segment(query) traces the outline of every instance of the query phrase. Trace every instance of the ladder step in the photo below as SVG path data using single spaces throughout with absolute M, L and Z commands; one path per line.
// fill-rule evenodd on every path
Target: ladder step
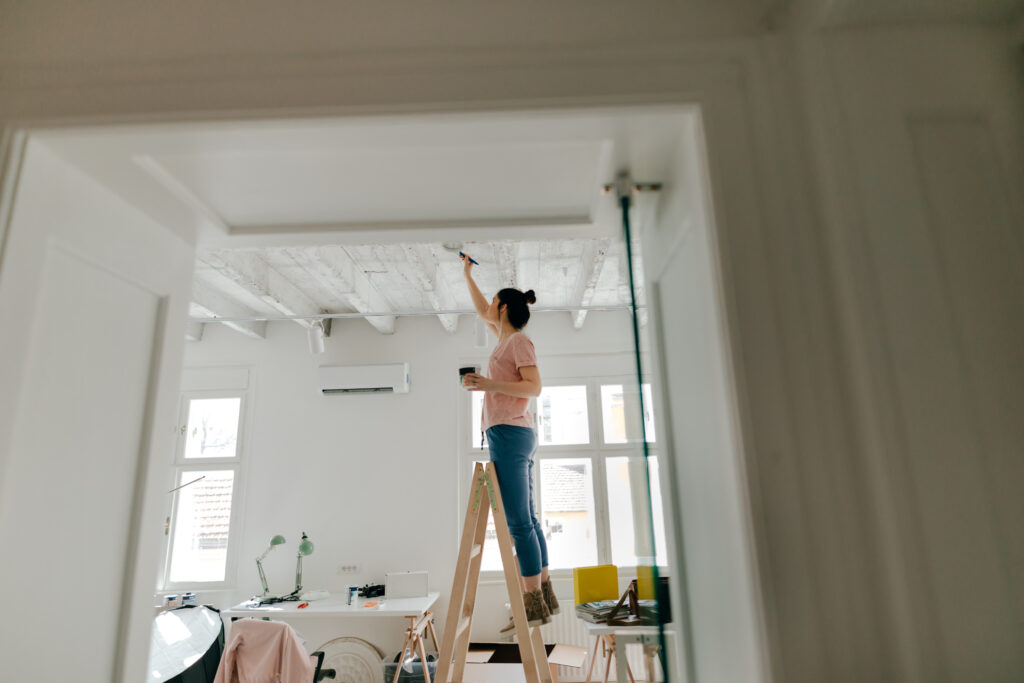
M 482 549 L 482 544 L 474 544 L 471 549 L 469 556 L 471 558 L 475 557 L 481 553 Z
M 458 626 L 456 630 L 455 636 L 456 640 L 469 626 L 471 622 L 471 616 L 463 616 L 459 621 Z

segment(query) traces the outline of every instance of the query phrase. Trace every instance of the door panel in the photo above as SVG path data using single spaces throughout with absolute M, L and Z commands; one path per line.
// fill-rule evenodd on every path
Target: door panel
M 9 412 L 0 431 L 0 576 L 12 617 L 0 624 L 0 668 L 4 681 L 64 681 L 72 670 L 76 679 L 95 681 L 142 680 L 147 659 L 157 561 L 162 535 L 163 490 L 171 449 L 194 250 L 42 146 L 29 141 L 0 272 L 0 393 Z
M 114 679 L 118 619 L 92 619 L 97 610 L 117 615 L 123 591 L 135 481 L 143 449 L 142 430 L 159 309 L 159 297 L 62 248 L 50 246 L 37 308 L 48 313 L 37 317 L 31 333 L 31 346 L 20 410 L 15 423 L 7 475 L 8 483 L 0 510 L 0 547 L 26 550 L 4 568 L 4 584 L 20 588 L 6 599 L 16 614 L 31 612 L 42 623 L 62 623 L 70 608 L 90 615 L 89 624 L 75 637 L 60 642 L 61 658 L 83 680 L 105 681 Z M 43 650 L 13 663 L 24 668 L 10 680 L 32 680 L 47 655 Z M 19 642 L 20 620 L 2 620 L 3 642 Z M 103 344 L 75 344 L 79 335 L 104 340 Z M 55 641 L 40 637 L 39 646 L 49 649 Z M 91 609 L 77 610 L 73 606 L 88 604 Z

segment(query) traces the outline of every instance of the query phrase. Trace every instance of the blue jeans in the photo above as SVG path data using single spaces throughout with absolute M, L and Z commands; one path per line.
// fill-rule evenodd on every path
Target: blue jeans
M 499 487 L 510 532 L 513 539 L 522 577 L 531 577 L 540 574 L 542 567 L 548 566 L 547 548 L 542 528 L 534 510 L 532 470 L 537 444 L 535 431 L 526 427 L 507 425 L 495 425 L 486 431 L 491 461 L 495 467 Z

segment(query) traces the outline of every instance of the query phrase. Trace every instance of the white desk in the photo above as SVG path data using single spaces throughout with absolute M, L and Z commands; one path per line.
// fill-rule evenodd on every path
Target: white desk
M 325 667 L 332 668 L 336 648 L 354 648 L 369 670 L 379 667 L 383 659 L 398 651 L 402 643 L 406 628 L 430 609 L 439 598 L 439 592 L 432 592 L 423 597 L 394 599 L 380 598 L 359 598 L 357 604 L 352 606 L 347 604 L 347 595 L 341 593 L 320 600 L 310 601 L 306 608 L 298 609 L 301 600 L 259 606 L 243 603 L 221 612 L 229 630 L 232 621 L 241 618 L 269 619 L 289 623 L 300 635 L 310 652 L 319 649 L 326 651 Z M 355 637 L 365 642 L 366 647 L 348 644 L 329 644 L 337 639 Z M 373 607 L 366 607 L 366 603 L 378 603 Z
M 304 601 L 293 601 L 264 605 L 255 605 L 250 602 L 244 602 L 221 612 L 222 616 L 231 619 L 253 617 L 289 621 L 293 619 L 316 618 L 382 617 L 420 617 L 439 599 L 439 592 L 432 592 L 424 597 L 389 599 L 383 597 L 375 598 L 359 598 L 355 605 L 347 605 L 347 595 L 335 595 L 319 600 L 309 601 L 307 607 L 301 609 L 297 608 Z M 367 603 L 377 603 L 372 607 L 366 607 Z

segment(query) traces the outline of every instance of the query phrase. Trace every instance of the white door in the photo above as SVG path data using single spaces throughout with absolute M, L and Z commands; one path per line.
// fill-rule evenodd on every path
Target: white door
M 5 594 L 5 616 L 0 621 L 0 677 L 5 681 L 143 681 L 147 657 L 161 527 L 163 459 L 170 457 L 194 249 L 35 141 L 29 140 L 0 268 L 0 426 L 0 582 Z

